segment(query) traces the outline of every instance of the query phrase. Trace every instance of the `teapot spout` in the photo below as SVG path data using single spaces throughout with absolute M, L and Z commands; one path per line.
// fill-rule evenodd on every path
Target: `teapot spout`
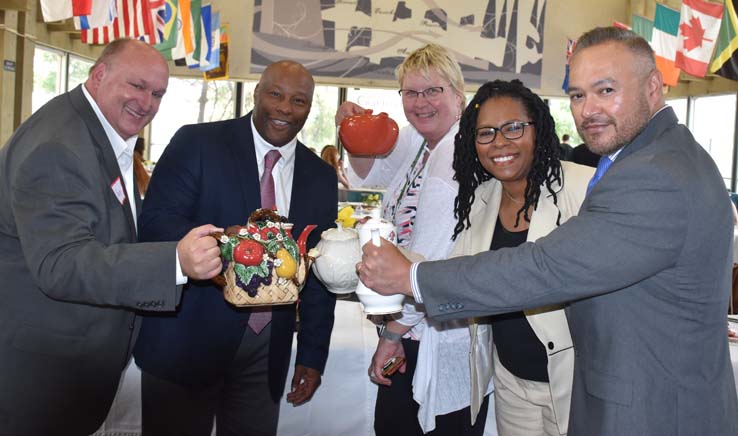
M 318 225 L 306 225 L 299 237 L 297 243 L 299 250 L 300 255 L 303 256 L 305 255 L 307 251 L 306 247 L 307 239 L 309 235 Z

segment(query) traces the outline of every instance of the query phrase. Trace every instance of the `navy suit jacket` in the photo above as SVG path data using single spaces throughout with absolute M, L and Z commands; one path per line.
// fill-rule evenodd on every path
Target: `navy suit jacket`
M 260 187 L 251 126 L 251 113 L 239 119 L 185 126 L 176 133 L 158 162 L 145 197 L 139 223 L 139 236 L 142 241 L 160 241 L 179 240 L 193 227 L 209 223 L 223 228 L 236 224 L 245 224 L 250 213 L 261 206 Z M 221 290 L 211 281 L 191 281 L 186 285 L 178 312 L 145 318 L 134 352 L 136 363 L 145 371 L 158 377 L 191 387 L 203 386 L 215 380 L 233 357 L 241 341 L 251 310 L 232 306 L 224 300 Z M 298 141 L 296 149 L 294 175 L 289 220 L 294 224 L 293 233 L 296 238 L 307 224 L 317 224 L 308 241 L 308 248 L 316 245 L 323 230 L 332 226 L 337 215 L 337 178 L 334 170 Z M 322 372 L 328 355 L 329 342 L 334 320 L 335 298 L 311 273 L 299 297 L 300 330 L 298 336 L 297 363 Z M 282 395 L 288 370 L 292 339 L 295 328 L 295 304 L 273 306 L 269 363 L 269 380 L 272 397 L 276 400 Z

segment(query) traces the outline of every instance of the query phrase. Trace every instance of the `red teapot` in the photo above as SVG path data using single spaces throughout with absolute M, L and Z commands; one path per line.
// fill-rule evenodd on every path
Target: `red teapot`
M 375 115 L 370 112 L 366 113 L 345 117 L 340 124 L 339 135 L 343 145 L 350 154 L 359 156 L 363 155 L 368 156 L 374 156 L 387 154 L 392 148 L 397 140 L 399 129 L 397 123 L 384 112 Z

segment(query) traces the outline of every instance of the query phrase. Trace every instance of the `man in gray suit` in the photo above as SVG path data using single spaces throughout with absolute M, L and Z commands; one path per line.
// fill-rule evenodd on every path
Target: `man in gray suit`
M 589 147 L 603 158 L 579 214 L 536 243 L 439 262 L 423 262 L 412 266 L 386 243 L 380 249 L 367 244 L 359 269 L 365 284 L 382 293 L 402 292 L 424 302 L 429 315 L 446 320 L 507 312 L 571 301 L 567 313 L 576 351 L 569 436 L 691 435 L 730 436 L 738 434 L 738 403 L 729 358 L 726 315 L 730 288 L 732 225 L 721 176 L 710 157 L 664 103 L 661 78 L 648 43 L 632 32 L 613 28 L 597 28 L 581 36 L 571 62 L 569 96 L 577 128 Z
M 168 82 L 168 66 L 155 49 L 137 40 L 122 40 L 111 43 L 91 69 L 87 83 L 50 101 L 20 126 L 0 152 L 0 324 L 0 436 L 49 435 L 86 435 L 96 431 L 106 416 L 137 333 L 140 310 L 173 311 L 179 302 L 182 284 L 189 278 L 206 279 L 220 272 L 221 264 L 215 238 L 205 236 L 218 228 L 208 224 L 194 229 L 178 242 L 136 244 L 136 214 L 142 204 L 133 179 L 132 154 L 138 132 L 155 116 Z

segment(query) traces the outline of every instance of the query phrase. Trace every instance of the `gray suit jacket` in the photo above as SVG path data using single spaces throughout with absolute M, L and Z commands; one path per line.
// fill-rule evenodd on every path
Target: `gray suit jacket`
M 128 201 L 121 205 L 110 186 L 121 175 L 111 146 L 91 107 L 79 88 L 55 98 L 39 110 L 19 128 L 0 152 L 0 331 L 0 435 L 89 434 L 94 432 L 104 419 L 114 396 L 122 370 L 127 362 L 138 325 L 135 309 L 174 310 L 182 290 L 175 283 L 175 243 L 136 244 L 135 226 Z
M 420 263 L 418 270 L 418 284 L 428 313 L 443 320 L 507 312 L 571 301 L 567 312 L 576 351 L 569 436 L 697 435 L 732 436 L 738 434 L 738 402 L 729 358 L 726 315 L 730 288 L 732 226 L 723 181 L 714 163 L 685 127 L 678 124 L 673 111 L 668 107 L 656 115 L 647 126 L 624 150 L 583 203 L 581 212 L 544 238 L 518 247 L 440 262 Z

